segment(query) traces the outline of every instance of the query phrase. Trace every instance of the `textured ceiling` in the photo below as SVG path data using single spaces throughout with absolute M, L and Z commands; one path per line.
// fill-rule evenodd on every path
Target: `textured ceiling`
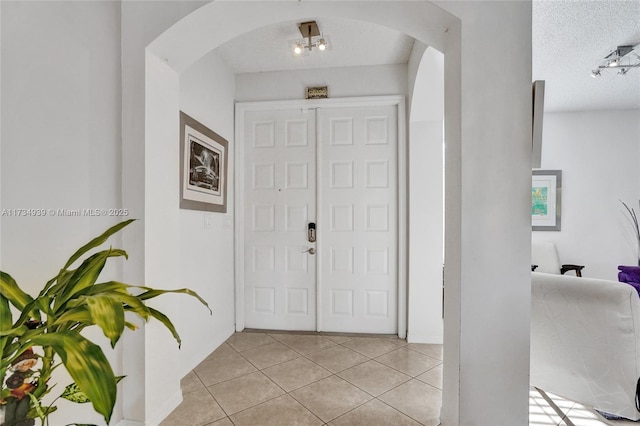
M 290 48 L 290 42 L 302 38 L 296 21 L 283 22 L 259 29 L 232 40 L 216 49 L 220 55 L 236 73 L 260 72 L 299 69 L 407 63 L 414 39 L 386 27 L 364 22 L 338 18 L 318 18 L 317 22 L 320 30 L 328 42 L 328 49 L 324 52 L 315 51 L 295 57 Z
M 533 3 L 533 80 L 546 80 L 545 95 L 545 110 L 552 111 L 595 110 L 604 109 L 640 109 L 640 68 L 631 69 L 625 76 L 617 75 L 615 70 L 603 70 L 601 78 L 590 77 L 591 70 L 597 67 L 607 54 L 620 45 L 640 45 L 640 0 L 621 1 L 537 1 Z M 640 55 L 640 47 L 635 50 Z
M 532 48 L 533 80 L 546 80 L 545 107 L 546 111 L 569 111 L 611 109 L 640 109 L 640 68 L 632 69 L 624 76 L 618 76 L 615 71 L 603 72 L 601 78 L 593 79 L 590 74 L 606 55 L 620 45 L 640 45 L 640 0 L 569 0 L 549 1 L 533 1 L 533 44 Z M 385 27 L 364 22 L 337 18 L 317 18 L 318 25 L 329 41 L 329 49 L 322 54 L 314 52 L 296 58 L 289 49 L 289 42 L 301 37 L 296 22 L 285 22 L 259 29 L 232 40 L 216 50 L 236 73 L 244 73 L 297 69 L 407 63 L 414 39 Z M 640 55 L 640 46 L 636 51 Z

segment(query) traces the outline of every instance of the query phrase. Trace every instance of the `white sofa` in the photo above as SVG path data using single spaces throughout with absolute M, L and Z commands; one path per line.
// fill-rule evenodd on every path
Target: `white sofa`
M 633 420 L 640 419 L 640 413 L 636 408 L 636 392 L 640 371 L 640 296 L 632 286 L 620 282 L 533 272 L 532 277 L 531 349 L 531 385 L 602 411 Z

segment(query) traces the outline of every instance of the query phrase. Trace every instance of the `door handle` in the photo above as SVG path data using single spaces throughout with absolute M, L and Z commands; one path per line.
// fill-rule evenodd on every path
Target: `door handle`
M 315 248 L 311 247 L 301 253 L 308 253 L 312 255 L 316 254 L 315 253 Z

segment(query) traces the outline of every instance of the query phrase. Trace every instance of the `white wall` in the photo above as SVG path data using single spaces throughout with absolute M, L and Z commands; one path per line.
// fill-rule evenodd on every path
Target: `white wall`
M 2 77 L 1 193 L 1 208 L 6 209 L 30 208 L 47 210 L 47 217 L 1 216 L 2 269 L 11 274 L 28 293 L 36 295 L 46 281 L 54 275 L 76 249 L 123 218 L 113 217 L 56 217 L 50 210 L 64 209 L 113 208 L 121 207 L 120 148 L 120 5 L 116 2 L 1 2 Z M 81 423 L 100 423 L 100 416 L 95 414 L 90 404 L 80 405 L 59 400 L 56 404 L 60 409 L 50 417 L 52 424 L 64 424 L 74 421 Z M 89 332 L 89 337 L 102 345 L 117 373 L 122 371 L 120 351 L 111 351 L 102 333 Z M 71 380 L 60 370 L 53 379 L 60 382 L 50 396 L 57 396 Z M 102 279 L 121 279 L 120 266 L 110 266 L 103 271 Z M 135 232 L 143 226 L 138 222 L 125 229 L 123 233 Z M 115 247 L 121 247 L 121 238 L 115 237 L 109 241 Z M 119 404 L 112 415 L 116 421 L 122 416 Z M 111 259 L 110 264 L 121 265 L 125 259 Z
M 181 374 L 185 375 L 234 332 L 234 244 L 233 239 L 234 195 L 234 74 L 213 50 L 180 75 L 180 110 L 186 113 L 223 137 L 229 142 L 229 153 L 227 175 L 227 213 L 215 213 L 180 209 L 180 283 L 198 292 L 210 305 L 214 315 L 205 315 L 204 309 L 192 308 L 183 310 L 180 316 L 180 327 L 183 340 L 180 364 Z M 208 228 L 204 227 L 205 216 L 210 224 Z
M 443 241 L 444 231 L 443 212 L 444 208 L 443 187 L 443 176 L 444 65 L 444 56 L 433 48 L 417 49 L 415 53 L 421 55 L 409 63 L 420 62 L 416 69 L 411 100 L 409 143 L 409 263 L 408 333 L 407 340 L 412 343 L 443 343 L 443 276 L 444 246 Z
M 121 5 L 121 34 L 122 110 L 122 149 L 121 162 L 122 184 L 122 203 L 138 217 L 143 218 L 145 213 L 145 52 L 148 45 L 168 27 L 206 2 L 192 1 L 123 1 Z M 148 393 L 155 394 L 139 386 L 140 383 L 145 383 L 147 374 L 153 375 L 157 372 L 147 369 L 146 361 L 148 337 L 144 326 L 134 333 L 126 333 L 123 337 L 123 361 L 124 373 L 132 380 L 123 382 L 122 400 L 123 404 L 123 416 L 128 424 L 142 424 L 148 416 L 161 410 L 168 410 L 178 402 L 175 394 L 165 395 L 170 402 L 165 406 L 157 407 L 150 413 L 145 412 L 145 403 Z M 156 285 L 145 277 L 145 226 L 141 224 L 137 232 L 124 235 L 123 242 L 131 254 L 130 260 L 122 273 L 126 282 L 138 282 Z M 171 337 L 163 334 L 160 342 L 169 342 L 173 345 Z M 172 264 L 179 265 L 179 255 Z M 208 312 L 204 311 L 202 317 L 208 317 Z M 177 282 L 170 285 L 179 287 Z M 151 356 L 154 348 L 149 348 Z M 171 318 L 177 322 L 180 318 Z M 182 332 L 182 328 L 178 328 L 178 333 Z M 170 296 L 170 300 L 176 300 Z
M 452 34 L 450 45 L 445 47 L 445 136 L 446 140 L 445 293 L 445 315 L 442 425 L 524 425 L 528 424 L 530 305 L 530 233 L 531 35 L 531 3 L 526 1 L 478 2 L 459 2 L 443 1 L 435 3 L 460 19 L 460 27 L 449 27 L 446 33 L 459 35 L 457 43 Z M 485 59 L 497 51 L 510 58 L 507 64 L 496 65 Z M 459 84 L 460 92 L 451 90 Z
M 209 51 L 234 36 L 269 23 L 315 15 L 352 17 L 397 28 L 445 52 L 445 96 L 447 151 L 447 211 L 447 278 L 450 291 L 445 313 L 445 358 L 442 424 L 528 424 L 528 383 L 530 296 L 530 274 L 527 266 L 530 262 L 530 164 L 531 4 L 527 1 L 501 2 L 401 2 L 371 2 L 364 8 L 361 2 L 231 2 L 210 3 L 172 27 L 149 46 L 149 50 L 179 72 Z M 502 73 L 495 73 L 496 65 L 483 60 L 497 49 L 513 58 L 506 64 L 500 64 Z M 146 110 L 155 108 L 149 102 Z
M 165 289 L 180 288 L 180 262 L 181 256 L 178 201 L 179 197 L 179 145 L 175 140 L 180 130 L 175 107 L 178 103 L 179 76 L 164 61 L 154 56 L 148 56 L 145 69 L 153 71 L 153 78 L 146 79 L 146 101 L 157 107 L 152 111 L 148 111 L 145 118 L 146 147 L 145 153 L 145 280 L 156 288 Z M 177 346 L 169 334 L 158 321 L 150 321 L 145 327 L 145 342 L 144 363 L 146 374 L 144 379 L 145 389 L 171 389 L 171 393 L 160 394 L 147 391 L 144 403 L 147 423 L 157 424 L 181 402 L 180 382 L 181 376 L 179 368 L 167 368 L 167 366 L 179 366 L 181 356 Z M 155 299 L 148 304 L 179 323 L 183 303 L 186 309 L 196 309 L 196 301 L 176 300 L 176 296 Z M 158 87 L 167 88 L 166 92 L 156 91 Z
M 637 164 L 640 157 L 640 111 L 595 111 L 545 114 L 543 128 L 542 169 L 562 169 L 562 207 L 561 232 L 532 232 L 532 239 L 556 242 L 561 262 L 585 265 L 582 275 L 597 278 L 617 280 L 617 265 L 637 265 L 636 248 L 633 239 L 633 233 L 627 220 L 620 199 L 638 211 L 640 195 L 640 169 Z
M 406 64 L 389 65 L 331 68 L 324 68 L 304 70 L 238 74 L 236 78 L 236 100 L 240 102 L 245 101 L 255 101 L 305 99 L 305 87 L 329 86 L 329 98 L 347 97 L 386 95 L 405 95 L 407 91 L 407 69 Z
M 450 294 L 447 343 L 443 424 L 469 424 L 501 421 L 505 424 L 523 424 L 527 421 L 528 321 L 528 276 L 519 272 L 528 264 L 529 168 L 526 145 L 530 112 L 530 2 L 439 2 L 436 8 L 426 2 L 373 2 L 365 9 L 359 2 L 322 3 L 322 13 L 340 14 L 387 24 L 445 49 L 448 122 L 446 132 L 453 152 L 448 161 L 447 184 L 453 196 L 447 203 L 447 235 Z M 15 22 L 24 28 L 13 26 L 2 3 L 2 104 L 2 203 L 35 199 L 18 195 L 35 193 L 45 202 L 108 197 L 121 186 L 88 191 L 82 185 L 103 185 L 89 178 L 88 161 L 98 158 L 106 163 L 104 173 L 113 178 L 108 159 L 100 150 L 113 148 L 109 143 L 92 146 L 98 132 L 86 130 L 76 118 L 85 116 L 91 127 L 118 115 L 112 101 L 105 101 L 99 93 L 118 96 L 117 84 L 105 74 L 110 66 L 88 67 L 78 58 L 91 55 L 110 57 L 118 65 L 117 59 L 91 43 L 117 33 L 118 22 L 108 22 L 110 3 L 16 3 L 16 8 L 40 8 L 47 13 L 30 13 Z M 179 2 L 123 2 L 122 7 L 122 75 L 123 95 L 122 205 L 144 212 L 144 141 L 145 46 L 172 23 L 203 3 Z M 156 43 L 154 53 L 179 72 L 227 38 L 262 24 L 321 12 L 314 2 L 284 2 L 265 4 L 259 14 L 260 3 L 247 5 L 242 2 L 213 2 L 206 6 L 213 14 L 202 13 L 194 20 L 184 20 L 168 32 L 196 36 L 190 43 Z M 5 164 L 12 161 L 24 166 L 32 164 L 27 158 L 43 154 L 67 167 L 54 168 L 55 161 L 39 161 L 49 180 L 63 183 L 58 192 L 44 180 L 25 192 L 7 183 L 20 180 L 4 172 Z M 23 243 L 43 237 L 35 231 L 54 232 L 75 248 L 78 226 L 37 226 L 34 220 Z M 148 401 L 164 404 L 178 387 L 174 376 L 169 385 L 147 382 Z M 482 60 L 498 48 L 514 59 L 500 66 L 504 73 L 495 73 L 495 65 Z M 7 69 L 5 39 L 12 33 L 19 46 L 13 51 L 23 58 Z M 18 145 L 23 127 L 36 134 L 39 149 Z M 150 329 L 148 357 L 155 356 L 167 337 L 156 338 Z M 38 134 L 31 111 L 40 111 L 48 126 Z M 11 72 L 24 91 L 7 95 Z M 143 231 L 131 239 L 140 255 L 146 240 Z M 172 81 L 169 88 L 148 86 L 146 90 L 173 91 L 178 106 L 178 86 Z M 3 254 L 7 251 L 4 241 L 17 241 L 16 235 L 4 237 L 9 228 L 2 219 Z M 51 146 L 64 141 L 76 149 L 53 150 Z M 129 275 L 145 278 L 142 266 L 138 263 Z M 149 72 L 164 73 L 160 63 L 152 63 Z M 61 153 L 87 159 L 78 163 L 65 158 Z M 40 249 L 51 248 L 59 238 L 50 238 Z M 78 16 L 66 9 L 82 10 L 78 22 L 68 16 Z M 154 133 L 146 136 L 172 139 L 176 136 Z M 17 106 L 7 115 L 9 100 L 16 100 Z M 139 394 L 128 392 L 127 401 L 135 401 Z M 485 197 L 485 188 L 493 188 L 496 195 Z M 110 138 L 112 127 L 106 126 L 102 134 Z M 74 119 L 55 115 L 71 111 Z M 442 10 L 461 18 L 461 25 Z M 99 150 L 87 155 L 86 145 Z M 48 82 L 38 94 L 39 82 Z M 98 103 L 107 110 L 94 111 Z M 101 102 L 86 102 L 98 96 Z M 13 121 L 19 111 L 23 119 Z M 40 73 L 56 75 L 55 80 Z M 172 216 L 172 226 L 180 221 Z M 153 222 L 161 232 L 160 221 Z M 32 58 L 45 59 L 34 64 Z

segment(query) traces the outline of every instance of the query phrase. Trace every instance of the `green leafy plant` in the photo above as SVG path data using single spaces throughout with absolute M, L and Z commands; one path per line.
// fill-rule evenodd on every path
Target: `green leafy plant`
M 95 410 L 109 423 L 116 399 L 116 384 L 123 377 L 116 377 L 102 349 L 81 334 L 84 328 L 95 325 L 99 327 L 114 348 L 126 327 L 135 331 L 136 326 L 125 318 L 128 311 L 147 321 L 151 318 L 158 320 L 169 330 L 180 346 L 181 340 L 173 324 L 165 314 L 146 305 L 145 301 L 167 293 L 181 293 L 195 297 L 208 308 L 208 304 L 195 292 L 186 288 L 174 290 L 159 290 L 143 286 L 135 286 L 114 281 L 98 282 L 99 275 L 110 257 L 127 257 L 126 251 L 111 248 L 89 255 L 74 269 L 70 269 L 80 259 L 134 220 L 128 220 L 113 226 L 75 252 L 56 276 L 50 279 L 35 299 L 23 291 L 9 274 L 0 271 L 0 376 L 1 383 L 0 402 L 4 407 L 4 426 L 20 426 L 34 424 L 34 418 L 40 418 L 42 426 L 56 407 L 43 405 L 42 399 L 55 385 L 50 383 L 53 371 L 62 364 L 74 380 L 54 402 L 59 398 L 81 403 L 91 402 Z M 13 318 L 11 305 L 18 311 L 17 319 Z
M 637 214 L 633 208 L 628 206 L 624 201 L 620 201 L 626 210 L 629 216 L 629 220 L 631 224 L 634 233 L 634 237 L 636 245 L 636 257 L 638 262 L 638 266 L 640 266 L 640 228 L 638 220 Z

